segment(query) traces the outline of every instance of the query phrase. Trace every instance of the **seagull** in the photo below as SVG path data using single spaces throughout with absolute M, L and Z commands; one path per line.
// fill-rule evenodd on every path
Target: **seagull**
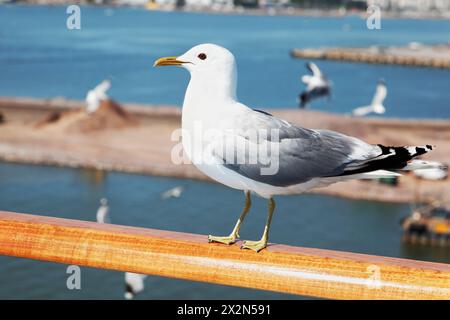
M 98 223 L 111 223 L 109 215 L 109 211 L 108 202 L 106 198 L 102 198 L 100 201 L 100 205 L 101 204 L 97 211 L 96 215 L 96 219 Z
M 311 75 L 306 75 L 302 76 L 301 81 L 307 85 L 306 90 L 301 93 L 299 97 L 300 99 L 300 108 L 305 108 L 309 102 L 314 99 L 326 96 L 330 99 L 331 90 L 331 86 L 325 75 L 321 71 L 317 66 L 317 65 L 309 61 L 306 65 L 307 69 L 313 74 Z
M 176 198 L 180 197 L 184 189 L 183 186 L 178 186 L 173 188 L 172 188 L 162 193 L 161 196 L 162 199 Z
M 104 80 L 93 89 L 88 91 L 86 98 L 86 111 L 89 115 L 90 114 L 94 113 L 98 108 L 100 106 L 100 102 L 109 98 L 108 97 L 106 93 L 110 88 L 111 86 L 111 80 L 107 79 L 105 80 Z
M 126 272 L 125 275 L 125 292 L 124 297 L 128 300 L 133 299 L 136 295 L 144 290 L 145 284 L 144 286 L 144 281 L 147 276 L 147 275 L 128 272 Z
M 385 108 L 383 105 L 383 103 L 387 95 L 387 90 L 385 82 L 383 80 L 379 80 L 376 89 L 376 91 L 372 100 L 371 104 L 369 106 L 365 106 L 359 107 L 353 110 L 352 113 L 353 116 L 357 116 L 361 117 L 366 115 L 370 113 L 382 114 L 385 113 Z
M 192 48 L 179 57 L 164 57 L 155 61 L 154 66 L 180 66 L 190 71 L 190 79 L 185 95 L 182 111 L 182 143 L 184 151 L 189 160 L 202 172 L 211 178 L 229 187 L 244 191 L 245 203 L 243 210 L 232 231 L 228 236 L 208 236 L 209 241 L 227 244 L 235 243 L 239 237 L 239 230 L 251 206 L 251 193 L 256 194 L 268 200 L 268 212 L 267 219 L 261 239 L 257 241 L 244 241 L 241 248 L 259 251 L 266 247 L 269 239 L 269 232 L 275 206 L 274 196 L 300 194 L 317 187 L 321 187 L 350 179 L 374 179 L 401 175 L 391 170 L 405 170 L 428 167 L 428 163 L 421 160 L 411 160 L 415 157 L 426 153 L 432 149 L 432 145 L 404 147 L 393 147 L 368 144 L 354 137 L 328 130 L 316 130 L 300 127 L 262 111 L 254 110 L 239 102 L 236 95 L 237 79 L 237 71 L 235 59 L 232 53 L 225 48 L 212 44 L 202 44 Z

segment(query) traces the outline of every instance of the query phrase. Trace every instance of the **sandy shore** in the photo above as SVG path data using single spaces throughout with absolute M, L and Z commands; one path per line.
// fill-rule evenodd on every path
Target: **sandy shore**
M 170 139 L 172 132 L 180 126 L 181 109 L 169 106 L 146 106 L 130 104 L 122 106 L 125 114 L 109 105 L 103 105 L 95 116 L 87 116 L 82 109 L 84 102 L 61 100 L 42 100 L 11 98 L 0 98 L 0 112 L 5 120 L 0 125 L 0 160 L 23 163 L 41 164 L 110 170 L 192 179 L 209 180 L 191 164 L 176 165 L 171 162 L 171 150 L 177 142 Z M 272 110 L 273 114 L 303 126 L 313 128 L 326 128 L 359 137 L 370 143 L 381 143 L 387 145 L 411 145 L 432 144 L 438 147 L 426 159 L 447 162 L 450 158 L 450 121 L 426 121 L 366 118 L 358 119 L 346 116 L 321 112 L 290 109 Z M 423 197 L 441 198 L 450 192 L 450 179 L 440 182 L 419 180 L 410 175 L 401 176 L 398 187 L 384 185 L 374 181 L 351 181 L 334 185 L 314 191 L 320 193 L 356 199 L 364 199 L 393 202 L 410 202 L 414 200 L 415 191 L 419 190 Z

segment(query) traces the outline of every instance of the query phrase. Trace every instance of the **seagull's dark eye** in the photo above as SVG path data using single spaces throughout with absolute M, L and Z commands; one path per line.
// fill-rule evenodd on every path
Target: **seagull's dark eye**
M 200 53 L 198 56 L 199 59 L 204 60 L 207 58 L 206 54 L 204 53 Z

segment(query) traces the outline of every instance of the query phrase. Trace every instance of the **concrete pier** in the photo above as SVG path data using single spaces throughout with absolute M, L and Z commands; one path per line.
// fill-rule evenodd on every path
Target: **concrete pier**
M 331 48 L 303 49 L 297 48 L 292 50 L 291 54 L 293 58 L 312 59 L 335 60 L 379 64 L 391 64 L 411 66 L 450 69 L 450 45 L 425 46 L 420 44 L 414 44 L 404 47 L 390 47 L 374 46 L 366 48 Z

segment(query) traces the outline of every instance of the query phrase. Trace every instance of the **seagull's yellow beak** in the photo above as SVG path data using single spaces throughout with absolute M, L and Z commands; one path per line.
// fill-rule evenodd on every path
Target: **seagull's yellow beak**
M 161 58 L 160 58 L 155 61 L 153 66 L 155 67 L 162 66 L 176 66 L 181 65 L 188 62 L 177 60 L 177 57 L 163 57 Z

